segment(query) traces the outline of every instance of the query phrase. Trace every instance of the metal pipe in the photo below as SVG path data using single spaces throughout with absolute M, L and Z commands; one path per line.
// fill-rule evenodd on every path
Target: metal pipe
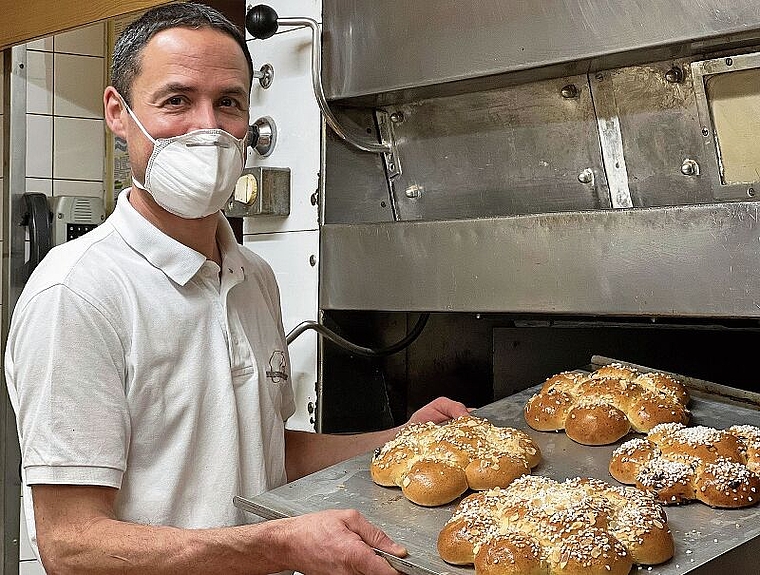
M 278 18 L 276 24 L 286 26 L 306 26 L 310 28 L 312 37 L 312 60 L 311 71 L 313 91 L 319 107 L 327 123 L 338 136 L 358 149 L 363 151 L 375 153 L 386 153 L 391 151 L 390 144 L 373 142 L 365 138 L 361 138 L 344 129 L 329 107 L 324 92 L 321 81 L 321 48 L 319 24 L 315 20 L 308 18 Z
M 312 329 L 316 331 L 321 335 L 339 346 L 355 354 L 367 357 L 384 357 L 398 352 L 410 345 L 421 333 L 425 326 L 429 317 L 429 313 L 422 313 L 417 322 L 410 332 L 403 339 L 392 345 L 384 348 L 376 349 L 360 346 L 353 343 L 340 336 L 325 326 L 314 321 L 305 321 L 296 326 L 286 337 L 286 341 L 289 346 L 299 335 L 308 330 Z

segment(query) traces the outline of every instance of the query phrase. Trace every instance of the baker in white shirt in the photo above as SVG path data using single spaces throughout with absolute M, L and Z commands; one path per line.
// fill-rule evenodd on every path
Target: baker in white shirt
M 285 430 L 285 422 L 294 411 L 287 346 L 282 326 L 278 288 L 271 268 L 258 256 L 238 244 L 221 210 L 245 164 L 248 106 L 253 66 L 242 34 L 218 12 L 202 4 L 174 3 L 150 10 L 123 31 L 113 53 L 112 83 L 104 92 L 105 123 L 128 144 L 134 186 L 120 195 L 115 211 L 98 229 L 53 249 L 33 273 L 14 310 L 5 356 L 6 381 L 18 424 L 28 529 L 46 571 L 51 574 L 262 574 L 290 570 L 319 575 L 356 573 L 393 575 L 397 572 L 371 549 L 375 547 L 400 556 L 406 551 L 354 510 L 331 510 L 298 517 L 255 524 L 232 504 L 234 494 L 261 492 L 374 448 L 393 437 L 398 429 L 355 435 L 331 435 Z M 416 412 L 410 421 L 442 421 L 468 413 L 463 404 L 441 397 Z

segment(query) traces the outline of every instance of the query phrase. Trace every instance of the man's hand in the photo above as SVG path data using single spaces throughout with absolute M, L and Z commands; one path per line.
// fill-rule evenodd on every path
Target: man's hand
M 434 400 L 413 413 L 408 423 L 419 423 L 428 422 L 441 423 L 462 416 L 469 414 L 472 409 L 468 408 L 463 404 L 444 397 L 439 397 Z
M 407 553 L 404 548 L 393 541 L 382 531 L 367 521 L 362 514 L 354 510 L 329 510 L 268 523 L 271 528 L 280 523 L 284 528 L 280 535 L 275 535 L 275 540 L 288 541 L 293 547 L 289 554 L 292 559 L 287 566 L 312 575 L 347 575 L 351 574 L 398 575 L 398 573 L 388 562 L 373 551 L 373 547 L 403 558 Z

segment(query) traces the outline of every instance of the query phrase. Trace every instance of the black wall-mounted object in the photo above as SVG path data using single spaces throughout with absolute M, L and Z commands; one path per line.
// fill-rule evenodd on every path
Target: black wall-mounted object
M 29 260 L 25 262 L 22 268 L 22 275 L 25 282 L 52 246 L 52 214 L 49 207 L 47 196 L 40 192 L 28 192 L 22 195 L 24 210 L 21 216 L 20 225 L 29 227 L 30 251 Z

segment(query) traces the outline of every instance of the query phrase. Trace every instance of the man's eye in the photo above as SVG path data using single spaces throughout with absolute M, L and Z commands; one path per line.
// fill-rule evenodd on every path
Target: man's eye
M 183 100 L 181 96 L 174 96 L 167 99 L 167 103 L 168 105 L 177 106 L 181 105 Z
M 224 107 L 229 107 L 234 106 L 236 105 L 236 101 L 231 98 L 227 97 L 228 98 L 222 98 L 220 101 L 220 105 Z

